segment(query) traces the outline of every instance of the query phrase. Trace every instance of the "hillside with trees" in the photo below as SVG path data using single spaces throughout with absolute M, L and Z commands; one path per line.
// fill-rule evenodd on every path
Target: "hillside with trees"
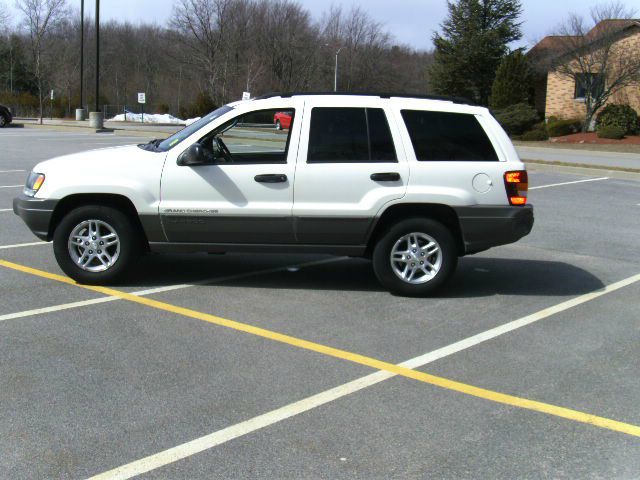
M 137 92 L 147 92 L 148 109 L 158 113 L 168 112 L 184 118 L 202 114 L 216 106 L 241 98 L 243 90 L 258 95 L 274 91 L 327 91 L 333 89 L 335 53 L 340 46 L 338 90 L 361 91 L 388 91 L 421 94 L 428 93 L 427 71 L 433 54 L 398 44 L 381 23 L 376 22 L 362 9 L 345 10 L 333 7 L 316 20 L 299 4 L 286 0 L 176 0 L 170 22 L 165 25 L 111 21 L 101 23 L 100 104 L 106 106 L 106 114 L 119 113 L 125 105 L 132 110 L 137 110 Z M 63 0 L 17 0 L 18 15 L 6 16 L 6 25 L 0 31 L 0 103 L 11 105 L 18 115 L 37 116 L 40 109 L 40 98 L 44 99 L 44 116 L 71 116 L 80 103 L 80 13 Z M 85 106 L 94 104 L 95 66 L 95 24 L 88 17 L 85 21 Z M 52 13 L 45 30 L 32 23 L 34 18 L 44 19 L 47 13 Z M 55 99 L 50 113 L 49 90 L 55 90 Z

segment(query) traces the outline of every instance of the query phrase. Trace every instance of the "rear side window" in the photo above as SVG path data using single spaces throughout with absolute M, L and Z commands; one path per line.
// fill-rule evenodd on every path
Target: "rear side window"
M 402 110 L 402 115 L 412 142 L 416 157 L 420 161 L 498 161 L 497 155 L 490 141 L 475 115 L 445 112 L 406 110 Z
M 382 109 L 374 108 L 347 108 L 317 107 L 312 109 L 307 163 L 357 163 L 380 162 L 397 162 L 394 144 L 385 114 Z

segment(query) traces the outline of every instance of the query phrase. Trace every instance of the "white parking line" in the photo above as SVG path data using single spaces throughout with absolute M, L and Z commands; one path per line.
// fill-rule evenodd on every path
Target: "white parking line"
M 0 209 L 0 212 L 11 212 L 14 210 L 12 209 Z
M 194 287 L 242 279 L 250 277 L 285 271 L 293 267 L 293 264 L 281 267 L 277 267 L 244 273 L 230 275 L 222 277 L 215 277 L 188 284 L 179 284 L 153 288 L 132 292 L 132 295 L 141 296 L 146 296 L 171 291 L 179 290 Z M 120 297 L 112 296 L 62 304 L 7 314 L 0 315 L 0 322 L 9 320 L 65 310 L 114 301 L 122 299 Z M 303 268 L 346 260 L 349 257 L 338 257 L 303 263 L 294 267 Z M 46 244 L 46 242 L 41 242 L 37 244 Z M 30 244 L 25 244 L 22 246 L 27 246 Z
M 50 244 L 47 242 L 40 241 L 40 242 L 25 243 L 21 244 L 6 245 L 0 246 L 0 250 L 10 249 L 17 248 L 21 248 L 33 246 L 40 246 Z
M 22 172 L 26 172 L 26 170 L 0 170 L 0 173 L 13 173 Z
M 0 188 L 14 188 L 23 187 L 24 185 L 25 184 L 22 184 L 18 185 L 12 185 L 0 186 Z
M 242 422 L 163 451 L 121 466 L 90 478 L 89 480 L 125 480 L 175 462 L 253 432 L 313 409 L 396 376 L 396 374 L 385 371 L 378 371 L 368 375 Z M 597 291 L 585 294 L 518 319 L 401 363 L 400 366 L 415 369 L 459 352 L 577 306 L 640 281 L 640 274 L 636 274 Z
M 545 185 L 530 187 L 529 190 L 532 190 L 553 187 L 567 185 L 581 183 L 597 181 L 607 180 L 610 178 L 608 177 L 603 177 L 599 178 L 594 178 L 574 181 Z

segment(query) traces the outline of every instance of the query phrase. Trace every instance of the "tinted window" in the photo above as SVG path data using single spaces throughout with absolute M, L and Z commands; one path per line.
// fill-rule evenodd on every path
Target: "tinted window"
M 309 144 L 307 162 L 312 163 L 343 162 L 347 163 L 362 162 L 396 162 L 395 150 L 390 131 L 383 109 L 355 108 L 340 108 L 322 107 L 312 109 Z
M 368 121 L 369 133 L 371 149 L 371 160 L 378 162 L 390 161 L 393 162 L 397 161 L 395 149 L 388 123 L 383 109 L 366 109 Z
M 474 115 L 457 113 L 425 111 L 403 110 L 402 114 L 412 142 L 416 157 L 420 161 L 499 161 L 496 153 L 491 143 L 483 129 Z

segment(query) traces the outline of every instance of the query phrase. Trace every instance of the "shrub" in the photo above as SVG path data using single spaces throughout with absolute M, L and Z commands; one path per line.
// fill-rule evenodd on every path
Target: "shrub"
M 197 117 L 201 117 L 216 109 L 217 107 L 209 94 L 205 92 L 198 93 L 194 102 L 189 109 L 188 114 L 188 118 Z
M 633 134 L 637 132 L 639 127 L 638 120 L 638 115 L 635 110 L 628 105 L 616 104 L 609 104 L 597 115 L 596 122 L 596 130 L 598 131 L 604 127 L 618 127 L 623 130 L 624 134 Z
M 557 120 L 552 122 L 550 121 L 547 126 L 547 132 L 550 137 L 556 137 L 563 136 L 579 132 L 582 126 L 582 121 L 578 119 L 568 119 L 566 120 Z
M 535 128 L 526 132 L 521 136 L 521 140 L 526 141 L 543 141 L 548 140 L 549 136 L 545 127 L 541 128 Z
M 618 126 L 601 126 L 597 131 L 597 135 L 599 138 L 614 139 L 618 140 L 624 138 L 625 134 L 624 129 Z
M 538 121 L 538 114 L 534 108 L 525 103 L 520 103 L 493 112 L 495 117 L 509 135 L 519 135 L 528 130 Z
M 157 105 L 155 109 L 156 113 L 161 114 L 166 114 L 170 113 L 170 106 L 167 104 L 165 103 L 161 103 Z

